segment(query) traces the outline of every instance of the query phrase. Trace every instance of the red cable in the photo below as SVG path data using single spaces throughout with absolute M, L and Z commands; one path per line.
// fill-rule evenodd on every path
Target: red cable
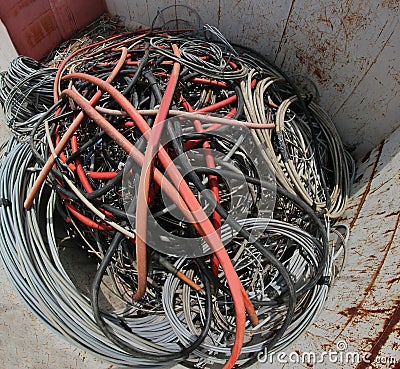
M 93 188 L 89 182 L 87 177 L 80 160 L 81 159 L 77 158 L 75 160 L 76 171 L 83 187 L 87 193 L 89 193 L 93 192 Z M 78 150 L 77 139 L 76 135 L 74 134 L 71 138 L 70 142 L 71 146 L 72 153 L 74 153 Z
M 147 160 L 149 163 L 150 170 L 149 179 L 153 174 L 155 182 L 159 185 L 163 184 L 163 191 L 167 188 L 177 205 L 193 224 L 196 229 L 204 238 L 207 243 L 215 252 L 226 276 L 232 295 L 235 307 L 237 328 L 235 342 L 230 359 L 225 365 L 224 369 L 232 368 L 239 356 L 244 339 L 245 321 L 245 315 L 244 304 L 248 310 L 251 320 L 257 320 L 257 317 L 252 316 L 251 304 L 249 300 L 244 299 L 245 295 L 248 298 L 225 249 L 214 228 L 195 197 L 177 169 L 172 162 L 166 151 L 162 148 L 158 148 L 157 131 L 151 131 L 141 116 L 136 116 L 134 109 L 127 101 L 115 99 L 132 118 L 142 132 L 144 136 L 150 140 L 148 147 L 151 147 L 150 142 L 154 144 L 153 149 L 159 150 L 159 159 L 178 191 L 177 193 L 172 184 L 166 185 L 162 174 L 156 169 L 152 169 L 152 155 L 148 155 L 150 159 L 142 156 L 140 160 L 141 153 L 135 152 L 132 144 L 126 139 L 77 94 L 72 91 L 64 91 L 64 93 L 74 99 L 91 118 L 105 130 L 107 134 L 119 144 L 130 155 L 134 155 L 138 161 L 142 161 L 142 172 Z M 236 101 L 236 97 L 225 99 L 225 105 L 220 102 L 214 105 L 214 109 L 219 109 Z M 58 90 L 55 94 L 55 99 L 58 98 Z M 108 83 L 105 86 L 112 88 Z M 146 182 L 143 187 L 146 188 L 147 184 Z M 60 77 L 61 73 L 58 76 L 58 82 Z M 203 111 L 207 111 L 208 106 Z M 107 88 L 103 88 L 108 92 Z
M 228 87 L 226 86 L 228 85 L 224 82 L 210 79 L 195 77 L 191 79 L 190 78 L 190 82 L 202 84 L 206 85 L 219 87 L 224 88 Z
M 31 206 L 36 195 L 39 191 L 55 162 L 53 155 L 50 155 L 47 161 L 39 174 L 26 198 L 24 205 L 25 209 L 29 209 Z M 62 152 L 64 148 L 72 136 L 79 127 L 85 116 L 81 111 L 64 134 L 62 138 L 55 147 L 55 152 L 65 163 L 66 159 Z M 114 79 L 123 65 L 127 54 L 127 48 L 123 47 L 121 49 L 122 52 L 119 61 L 107 79 L 110 83 Z M 90 101 L 89 103 L 93 106 L 96 104 L 102 95 L 102 91 L 97 91 Z M 53 95 L 56 103 L 58 100 L 58 95 Z M 56 78 L 57 80 L 57 75 L 59 76 L 61 65 L 57 73 Z M 58 88 L 54 87 L 55 91 Z M 56 86 L 56 79 L 54 84 Z M 83 48 L 84 51 L 87 48 Z M 70 55 L 76 54 L 74 53 Z
M 244 299 L 246 310 L 253 325 L 258 325 L 258 320 L 256 312 L 247 294 L 242 285 L 241 284 L 241 288 Z M 218 260 L 212 257 L 212 267 L 214 275 L 217 275 L 219 266 Z M 215 164 L 212 157 L 206 156 L 206 163 L 209 168 L 215 168 Z M 187 101 L 187 100 L 181 97 L 183 105 L 187 109 L 194 111 L 193 109 Z M 217 193 L 217 201 L 219 202 L 218 182 L 214 183 L 213 192 L 215 196 L 215 189 Z M 194 121 L 198 123 L 195 126 L 196 130 L 205 131 L 199 121 Z M 197 110 L 196 113 L 208 111 L 212 111 L 210 109 L 211 105 L 204 108 Z M 203 149 L 205 144 L 206 149 L 210 148 L 209 144 L 207 140 L 203 140 Z M 233 108 L 231 112 L 226 117 L 232 116 L 236 113 L 236 108 Z M 215 127 L 214 129 L 218 128 L 222 125 L 216 124 L 208 128 L 207 131 L 211 128 Z M 218 214 L 218 216 L 216 220 L 220 222 L 220 215 L 215 211 L 214 214 Z M 254 87 L 256 82 L 257 81 L 253 80 L 251 85 Z M 215 177 L 216 182 L 218 177 L 212 176 Z M 236 94 L 233 96 L 237 98 Z M 217 102 L 214 106 L 219 104 Z M 211 179 L 210 184 L 211 186 Z
M 115 178 L 118 174 L 118 172 L 99 172 L 87 171 L 89 172 L 85 173 L 93 179 L 104 180 L 109 180 Z
M 65 201 L 65 204 L 67 208 L 73 216 L 88 227 L 102 231 L 112 231 L 113 227 L 109 226 L 106 224 L 99 224 L 87 217 L 80 213 L 76 207 L 68 202 L 69 201 Z M 66 197 L 60 194 L 60 198 L 66 199 Z
M 175 89 L 178 81 L 180 69 L 180 63 L 174 62 L 172 72 L 163 97 L 157 114 L 153 126 L 145 153 L 143 166 L 142 166 L 139 184 L 136 214 L 136 251 L 138 270 L 138 288 L 133 298 L 137 301 L 141 299 L 145 295 L 147 283 L 147 248 L 146 243 L 147 221 L 147 213 L 152 172 L 153 173 L 155 157 L 159 147 L 162 130 L 164 122 L 167 117 L 169 108 L 172 101 Z M 174 43 L 172 46 L 175 56 L 180 57 L 180 51 Z
M 236 316 L 236 334 L 231 356 L 222 369 L 229 369 L 233 367 L 239 357 L 244 340 L 245 324 L 246 324 L 245 305 L 248 307 L 248 303 L 244 301 L 243 289 L 240 281 L 232 264 L 228 254 L 211 223 L 204 212 L 201 206 L 180 173 L 171 160 L 165 151 L 161 146 L 159 153 L 159 158 L 167 173 L 183 198 L 185 202 L 181 203 L 179 197 L 171 193 L 169 195 L 173 197 L 178 208 L 187 216 L 189 220 L 193 217 L 196 222 L 193 224 L 205 241 L 216 253 L 226 277 L 233 298 Z M 81 97 L 73 91 L 64 89 L 63 93 L 73 99 L 85 112 L 88 116 L 92 119 L 119 145 L 132 157 L 137 161 L 144 160 L 141 153 L 103 117 Z M 99 86 L 102 90 L 106 91 L 113 97 L 135 122 L 139 128 L 143 124 L 148 127 L 147 124 L 137 111 L 121 93 L 108 83 L 92 76 L 81 73 L 75 73 L 64 77 L 64 79 L 77 78 L 89 81 Z M 167 181 L 163 180 L 163 176 L 156 168 L 154 174 L 154 178 L 160 186 L 162 181 L 164 191 L 170 190 L 170 187 L 165 187 Z M 257 317 L 252 312 L 248 315 L 254 324 L 258 321 Z M 149 129 L 144 129 L 143 135 L 149 139 Z
M 199 139 L 195 140 L 187 140 L 189 141 L 185 142 L 184 147 L 185 150 L 190 150 L 202 144 L 204 140 L 205 139 Z M 222 125 L 219 124 L 214 124 L 203 131 L 208 132 L 217 129 Z M 224 116 L 224 118 L 232 118 L 236 112 L 236 107 L 234 107 L 231 111 Z
M 207 167 L 215 170 L 215 164 L 214 159 L 210 151 L 211 147 L 208 140 L 204 140 L 202 146 L 203 149 Z M 218 180 L 217 176 L 213 175 L 209 175 L 208 177 L 211 190 L 214 196 L 217 203 L 220 203 L 219 189 L 218 184 Z M 216 277 L 218 274 L 219 267 L 220 265 L 218 259 L 215 253 L 211 255 L 211 268 L 212 272 Z M 215 209 L 213 212 L 213 222 L 214 226 L 220 236 L 221 218 L 219 213 Z M 181 95 L 180 99 L 186 111 L 191 112 L 195 111 L 188 101 Z M 194 120 L 193 124 L 197 132 L 201 133 L 204 132 L 203 126 L 199 120 Z
M 64 203 L 73 216 L 77 218 L 78 220 L 86 225 L 91 228 L 100 230 L 101 231 L 112 231 L 113 227 L 106 225 L 97 223 L 91 219 L 83 215 L 77 210 L 75 206 L 72 205 L 67 202 Z
M 133 32 L 128 32 L 123 34 L 119 34 L 115 36 L 109 37 L 100 41 L 86 46 L 77 50 L 65 58 L 60 64 L 57 71 L 54 82 L 53 89 L 54 103 L 58 102 L 59 98 L 58 92 L 58 88 L 61 77 L 61 73 L 62 73 L 65 67 L 71 59 L 73 59 L 77 55 L 89 49 L 105 43 L 122 37 L 127 35 L 131 35 L 140 33 L 144 33 L 132 39 L 125 40 L 116 44 L 113 44 L 101 49 L 101 50 L 97 52 L 104 52 L 104 51 L 124 45 L 128 42 L 136 41 L 144 37 L 150 33 L 147 32 L 146 34 L 144 30 L 140 30 Z M 93 55 L 86 55 L 87 58 Z

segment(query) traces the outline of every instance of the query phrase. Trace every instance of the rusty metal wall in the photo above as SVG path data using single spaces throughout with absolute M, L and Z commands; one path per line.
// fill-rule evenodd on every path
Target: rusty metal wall
M 159 0 L 137 1 L 106 0 L 109 12 L 123 16 L 130 25 L 142 24 L 149 25 L 158 10 L 172 3 L 189 5 L 198 11 L 204 21 L 220 28 L 229 40 L 256 49 L 290 73 L 309 76 L 318 87 L 321 94 L 321 104 L 332 115 L 344 141 L 355 154 L 358 159 L 372 149 L 400 124 L 399 114 L 400 110 L 400 35 L 399 0 L 348 0 L 344 1 L 324 0 L 233 0 L 188 0 L 184 1 Z M 177 9 L 178 16 L 181 10 Z
M 360 369 L 400 368 L 400 234 L 400 198 L 398 194 L 400 183 L 400 127 L 389 138 L 381 142 L 372 152 L 357 163 L 357 173 L 351 198 L 345 213 L 341 220 L 350 226 L 350 237 L 348 245 L 346 266 L 344 272 L 336 281 L 330 292 L 330 296 L 323 311 L 315 323 L 305 334 L 303 339 L 292 345 L 291 350 L 302 352 L 342 351 L 343 353 L 356 352 L 363 358 L 357 364 L 327 361 L 317 367 L 321 369 L 339 369 L 343 368 Z M 284 369 L 293 368 L 285 364 Z

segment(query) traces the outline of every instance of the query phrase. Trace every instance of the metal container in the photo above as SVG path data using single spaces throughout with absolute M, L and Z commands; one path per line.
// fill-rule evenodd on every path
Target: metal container
M 325 308 L 312 327 L 296 342 L 286 349 L 281 362 L 256 364 L 255 368 L 288 368 L 311 367 L 307 361 L 307 355 L 316 355 L 321 361 L 314 368 L 377 368 L 400 367 L 399 339 L 400 325 L 400 235 L 398 231 L 400 216 L 400 198 L 398 194 L 400 182 L 400 97 L 400 35 L 399 2 L 387 0 L 372 1 L 360 0 L 337 2 L 322 0 L 245 1 L 211 0 L 198 1 L 188 0 L 183 4 L 190 6 L 201 16 L 202 22 L 217 26 L 229 41 L 252 48 L 280 66 L 295 78 L 301 78 L 309 86 L 317 86 L 320 103 L 332 117 L 345 143 L 357 160 L 357 172 L 348 208 L 343 219 L 351 229 L 346 266 L 342 275 L 336 280 Z M 3 368 L 79 369 L 100 368 L 115 368 L 62 341 L 33 317 L 22 304 L 1 271 L 0 358 Z M 164 0 L 132 1 L 106 0 L 109 12 L 123 16 L 129 26 L 150 26 L 159 9 L 171 4 Z M 1 37 L 0 54 L 0 65 L 3 69 L 15 52 L 7 38 L 7 31 L 0 26 Z M 188 17 L 196 24 L 195 12 L 180 13 L 180 6 L 171 8 L 171 18 L 177 23 Z

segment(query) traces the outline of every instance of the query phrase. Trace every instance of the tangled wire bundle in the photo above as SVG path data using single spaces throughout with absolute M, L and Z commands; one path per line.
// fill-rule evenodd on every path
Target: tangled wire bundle
M 246 367 L 257 361 L 257 354 L 266 348 L 271 353 L 281 350 L 302 334 L 322 308 L 335 274 L 336 263 L 343 253 L 346 235 L 334 224 L 345 208 L 349 190 L 349 172 L 345 151 L 335 128 L 327 114 L 276 67 L 250 51 L 230 46 L 223 37 L 213 39 L 170 31 L 140 31 L 115 35 L 76 50 L 58 61 L 58 69 L 28 70 L 23 57 L 13 62 L 12 69 L 24 70 L 15 86 L 28 85 L 36 98 L 34 107 L 20 98 L 21 93 L 9 94 L 6 110 L 19 121 L 13 127 L 16 135 L 3 149 L 0 190 L 1 258 L 17 290 L 35 314 L 56 332 L 79 346 L 116 365 L 138 368 L 171 366 L 178 363 L 193 368 Z M 78 286 L 62 261 L 63 250 L 70 243 L 83 247 L 98 264 L 88 292 Z M 3 76 L 2 97 L 7 93 Z M 330 241 L 335 231 L 339 242 Z M 43 72 L 43 83 L 36 82 Z

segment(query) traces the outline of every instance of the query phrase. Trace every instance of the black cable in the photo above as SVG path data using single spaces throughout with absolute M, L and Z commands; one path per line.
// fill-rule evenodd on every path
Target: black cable
M 326 266 L 326 261 L 328 258 L 329 247 L 327 234 L 324 226 L 312 208 L 296 195 L 292 194 L 285 189 L 279 186 L 274 187 L 274 185 L 270 183 L 254 177 L 251 177 L 242 173 L 240 174 L 231 171 L 220 169 L 215 169 L 203 167 L 195 167 L 191 169 L 197 173 L 220 176 L 225 178 L 229 177 L 240 180 L 244 179 L 249 183 L 263 187 L 272 191 L 276 189 L 277 193 L 285 197 L 295 204 L 307 214 L 317 227 L 319 235 L 322 241 L 323 261 L 319 266 L 318 270 L 314 278 L 310 280 L 306 288 L 302 288 L 302 292 L 306 292 L 318 284 L 323 276 L 323 271 Z M 213 202 L 215 205 L 215 198 Z
M 145 52 L 132 79 L 130 81 L 123 91 L 122 90 L 122 95 L 127 96 L 135 85 L 141 76 L 144 69 L 148 61 L 150 49 L 149 51 L 149 44 L 147 43 L 145 47 Z
M 158 362 L 169 361 L 186 358 L 197 348 L 198 348 L 207 336 L 211 325 L 212 315 L 212 307 L 210 283 L 207 278 L 203 278 L 204 287 L 206 292 L 205 297 L 206 304 L 205 308 L 206 314 L 205 321 L 200 334 L 195 341 L 178 352 L 164 355 L 153 355 L 132 347 L 115 335 L 104 320 L 99 307 L 99 294 L 102 278 L 111 262 L 114 254 L 120 243 L 125 237 L 122 233 L 116 232 L 113 239 L 102 260 L 94 278 L 91 289 L 91 299 L 94 317 L 98 325 L 102 331 L 112 342 L 125 351 L 136 356 L 136 357 L 157 360 Z
M 289 294 L 288 309 L 283 324 L 275 334 L 273 339 L 268 344 L 270 348 L 281 338 L 289 326 L 294 316 L 297 297 L 295 287 L 290 275 L 282 263 L 276 258 L 274 254 L 267 249 L 257 240 L 243 227 L 235 220 L 231 218 L 226 210 L 219 204 L 215 200 L 214 196 L 208 192 L 200 179 L 194 171 L 184 152 L 182 139 L 176 133 L 172 125 L 168 123 L 168 133 L 172 139 L 171 141 L 173 148 L 178 156 L 185 173 L 195 186 L 202 194 L 210 204 L 214 205 L 215 209 L 228 224 L 251 244 L 255 246 L 263 255 L 281 274 L 285 281 Z

